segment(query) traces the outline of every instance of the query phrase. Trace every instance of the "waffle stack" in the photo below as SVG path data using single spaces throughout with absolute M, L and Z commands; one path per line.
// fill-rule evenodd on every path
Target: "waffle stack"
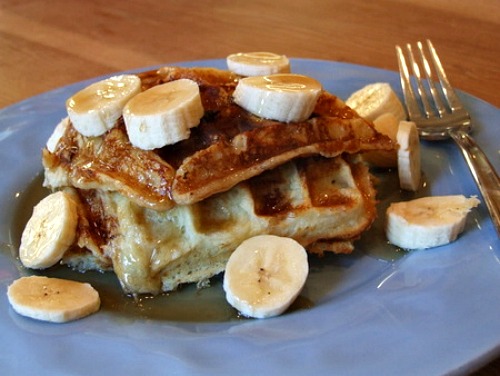
M 133 293 L 155 293 L 173 290 L 183 283 L 203 283 L 223 270 L 230 254 L 243 240 L 258 234 L 271 234 L 292 237 L 307 247 L 308 251 L 319 254 L 328 251 L 347 253 L 352 251 L 352 243 L 372 222 L 375 217 L 374 193 L 366 166 L 354 156 L 330 158 L 312 157 L 290 162 L 237 185 L 229 191 L 214 195 L 193 205 L 179 205 L 167 210 L 153 210 L 138 205 L 120 193 L 100 190 L 78 190 L 84 213 L 80 216 L 79 245 L 65 256 L 64 262 L 80 270 L 113 268 L 126 292 Z
M 77 240 L 74 247 L 65 255 L 64 262 L 78 269 L 114 270 L 127 294 L 156 293 L 173 290 L 183 283 L 203 284 L 211 277 L 223 271 L 229 255 L 244 239 L 259 234 L 272 234 L 291 237 L 303 244 L 311 253 L 321 254 L 326 251 L 345 253 L 353 251 L 353 242 L 375 219 L 375 195 L 368 170 L 358 155 L 365 150 L 392 149 L 394 144 L 333 95 L 323 91 L 310 119 L 304 122 L 287 124 L 255 117 L 232 102 L 231 95 L 239 78 L 228 72 L 207 68 L 169 68 L 140 74 L 144 90 L 158 84 L 181 78 L 190 78 L 199 84 L 205 115 L 189 139 L 151 152 L 131 147 L 121 119 L 116 126 L 101 137 L 84 137 L 70 125 L 52 153 L 44 149 L 45 185 L 53 189 L 69 189 L 75 192 L 79 202 L 80 217 Z

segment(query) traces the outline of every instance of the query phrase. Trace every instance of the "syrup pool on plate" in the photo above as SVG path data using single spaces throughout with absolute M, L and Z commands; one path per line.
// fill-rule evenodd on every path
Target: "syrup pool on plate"
M 211 278 L 209 288 L 197 288 L 195 284 L 183 286 L 176 291 L 163 294 L 155 297 L 147 295 L 134 297 L 124 294 L 114 273 L 90 271 L 83 273 L 73 270 L 63 264 L 41 271 L 25 269 L 19 265 L 25 274 L 32 274 L 69 279 L 89 283 L 97 289 L 101 298 L 101 312 L 109 312 L 119 320 L 136 319 L 144 319 L 183 322 L 224 322 L 244 319 L 226 301 L 222 286 L 222 275 Z M 19 248 L 20 238 L 25 225 L 30 217 L 34 206 L 50 192 L 42 186 L 44 173 L 40 173 L 29 183 L 24 191 L 17 196 L 17 205 L 11 227 L 12 250 L 13 256 L 19 264 L 16 252 Z M 312 307 L 312 302 L 306 297 L 300 295 L 289 311 L 293 311 Z
M 145 319 L 184 322 L 225 322 L 244 319 L 226 302 L 222 285 L 222 275 L 215 276 L 210 281 L 210 287 L 198 289 L 194 284 L 183 286 L 176 291 L 157 296 L 142 296 L 134 297 L 124 294 L 114 273 L 89 271 L 82 273 L 75 271 L 64 265 L 60 265 L 41 271 L 25 269 L 20 265 L 21 270 L 27 274 L 36 274 L 69 279 L 90 283 L 99 291 L 102 303 L 101 312 L 110 313 L 119 320 Z M 321 258 L 312 256 L 310 260 L 314 282 L 322 278 L 316 274 L 328 276 L 335 274 L 339 264 L 343 263 L 342 258 L 355 258 L 366 256 L 389 263 L 403 257 L 406 253 L 387 243 L 383 229 L 383 219 L 385 211 L 390 202 L 403 199 L 398 187 L 397 172 L 375 172 L 378 203 L 378 218 L 372 226 L 355 244 L 356 249 L 353 255 L 327 255 Z M 50 192 L 42 186 L 44 173 L 39 173 L 27 186 L 25 190 L 16 197 L 17 205 L 11 227 L 11 238 L 13 242 L 11 249 L 12 256 L 18 263 L 16 251 L 19 247 L 20 238 L 25 225 L 31 215 L 34 206 Z M 305 294 L 300 295 L 288 312 L 312 308 L 316 303 Z M 309 287 L 317 293 L 318 287 L 313 281 Z M 334 282 L 325 292 L 335 289 Z

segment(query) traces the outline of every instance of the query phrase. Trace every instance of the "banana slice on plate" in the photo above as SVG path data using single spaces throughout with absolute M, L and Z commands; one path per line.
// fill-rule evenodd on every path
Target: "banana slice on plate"
M 233 98 L 236 103 L 248 111 L 259 117 L 276 120 L 284 122 L 299 122 L 307 120 L 312 113 L 322 89 L 321 84 L 316 80 L 307 76 L 296 74 L 274 74 L 265 76 L 247 77 L 239 80 L 235 90 L 233 94 Z
M 89 315 L 99 310 L 100 306 L 100 298 L 98 292 L 89 284 L 56 278 L 52 278 L 40 276 L 32 276 L 28 277 L 23 277 L 14 281 L 8 288 L 7 294 L 10 304 L 17 313 L 24 316 L 39 320 L 60 323 L 76 320 Z
M 391 113 L 399 120 L 407 120 L 406 112 L 401 102 L 389 83 L 381 82 L 371 84 L 367 85 L 353 93 L 351 95 L 346 101 L 346 104 L 357 112 L 361 116 L 368 120 L 373 121 L 378 117 L 385 113 Z
M 60 261 L 68 248 L 73 244 L 76 234 L 76 230 L 78 222 L 78 209 L 76 201 L 71 196 L 71 194 L 64 191 L 59 191 L 49 195 L 43 199 L 34 207 L 32 215 L 25 227 L 22 234 L 19 255 L 21 261 L 23 265 L 29 268 L 40 269 L 47 268 L 54 265 Z
M 426 197 L 404 202 L 392 203 L 386 211 L 386 235 L 389 242 L 404 249 L 422 249 L 434 247 L 446 244 L 456 240 L 459 234 L 463 232 L 467 215 L 471 209 L 479 205 L 480 201 L 476 197 L 467 198 L 462 195 L 453 195 L 449 196 L 436 196 Z
M 364 160 L 374 166 L 382 168 L 393 168 L 397 167 L 398 162 L 397 149 L 392 150 L 377 150 L 366 152 L 363 155 Z M 399 124 L 399 120 L 391 113 L 384 113 L 375 119 L 373 122 L 375 129 L 381 133 L 391 138 L 391 140 L 397 143 L 397 136 Z
M 47 141 L 46 146 L 48 151 L 52 153 L 54 153 L 60 140 L 63 136 L 68 128 L 70 124 L 69 117 L 66 117 L 59 122 L 56 127 L 55 127 L 53 132 Z
M 245 53 L 238 53 L 229 55 L 226 60 L 227 64 L 229 70 L 241 76 L 259 76 L 280 73 L 290 73 L 290 64 L 289 60 L 285 55 L 281 55 L 269 52 L 247 52 Z
M 399 181 L 401 189 L 412 191 L 417 191 L 420 186 L 421 174 L 421 167 L 420 144 L 419 134 L 415 123 L 408 121 L 401 121 L 398 126 L 397 141 L 399 148 L 397 152 Z
M 69 117 L 74 127 L 78 132 L 87 137 L 99 136 L 115 126 L 116 122 L 122 115 L 122 109 L 127 102 L 141 91 L 141 81 L 138 76 L 132 75 L 120 75 L 103 80 L 92 84 L 75 94 L 67 100 L 66 106 Z
M 388 136 L 398 145 L 398 149 L 388 151 L 382 150 L 370 151 L 363 154 L 364 160 L 374 166 L 384 168 L 390 168 L 397 167 L 401 189 L 412 191 L 417 191 L 420 186 L 421 172 L 420 140 L 417 128 L 415 123 L 406 121 L 400 121 L 391 113 L 385 113 L 373 121 L 376 130 Z
M 197 126 L 204 114 L 204 109 L 202 104 L 198 85 L 195 81 L 188 79 L 180 79 L 153 87 L 139 94 L 130 100 L 124 108 L 123 115 L 128 135 L 132 145 L 145 150 L 150 150 L 162 147 L 188 138 L 190 134 L 190 128 Z
M 263 235 L 250 238 L 243 242 L 233 253 L 230 257 L 226 267 L 223 284 L 227 301 L 243 315 L 256 318 L 266 318 L 281 314 L 289 307 L 301 292 L 308 276 L 309 269 L 306 251 L 299 243 L 292 239 L 270 235 Z

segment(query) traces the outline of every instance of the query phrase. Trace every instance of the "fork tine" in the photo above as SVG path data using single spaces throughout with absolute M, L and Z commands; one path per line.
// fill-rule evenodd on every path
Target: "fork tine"
M 443 91 L 445 97 L 452 112 L 463 108 L 463 107 L 455 92 L 450 83 L 446 75 L 443 67 L 435 49 L 431 41 L 427 38 L 427 45 L 435 68 Z
M 415 77 L 417 85 L 417 90 L 419 94 L 421 103 L 426 116 L 428 119 L 432 114 L 432 108 L 430 103 L 425 89 L 423 83 L 423 81 L 419 66 L 414 56 L 412 46 L 408 43 L 406 46 L 408 54 L 412 68 L 413 74 Z
M 420 110 L 410 79 L 410 75 L 404 54 L 401 47 L 398 45 L 396 45 L 396 51 L 398 59 L 398 63 L 399 67 L 401 84 L 409 117 L 411 119 L 422 117 Z
M 434 101 L 434 104 L 439 115 L 441 118 L 447 111 L 447 110 L 443 103 L 443 102 L 435 84 L 433 75 L 432 70 L 426 55 L 423 48 L 423 44 L 419 41 L 417 45 L 419 51 L 420 59 L 423 65 L 427 80 L 427 81 L 431 95 Z

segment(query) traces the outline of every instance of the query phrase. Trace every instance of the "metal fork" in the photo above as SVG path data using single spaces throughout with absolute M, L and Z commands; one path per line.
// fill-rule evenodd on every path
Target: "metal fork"
M 419 130 L 420 138 L 428 140 L 442 140 L 451 137 L 459 147 L 479 188 L 491 216 L 496 231 L 500 236 L 500 181 L 497 173 L 484 153 L 469 134 L 472 129 L 472 124 L 470 116 L 460 101 L 449 82 L 435 49 L 430 40 L 427 41 L 428 52 L 424 51 L 424 47 L 421 42 L 417 42 L 417 52 L 414 54 L 411 44 L 405 46 L 409 64 L 407 64 L 404 51 L 400 46 L 396 46 L 402 87 L 409 119 L 415 122 Z M 415 79 L 411 79 L 409 66 Z M 419 66 L 423 66 L 424 78 Z M 417 62 L 416 55 L 420 61 Z M 435 75 L 439 81 L 438 85 Z M 426 57 L 430 55 L 430 60 Z

